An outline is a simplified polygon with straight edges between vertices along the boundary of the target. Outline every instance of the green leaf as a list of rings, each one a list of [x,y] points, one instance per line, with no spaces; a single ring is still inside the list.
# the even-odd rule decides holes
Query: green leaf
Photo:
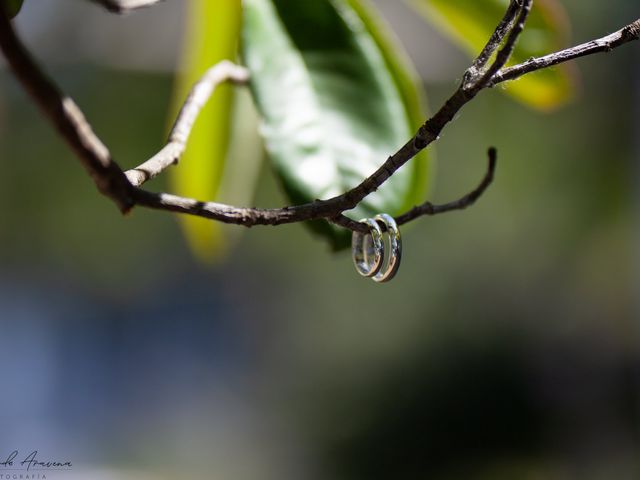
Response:
[[[23,4],[23,0],[2,0],[4,3],[5,9],[10,19],[16,16],[19,12]]]
[[[426,96],[422,85],[422,81],[414,67],[412,62],[404,50],[400,42],[375,9],[369,0],[348,0],[350,5],[361,19],[383,55],[388,68],[402,97],[403,102],[412,130],[416,131],[424,123],[428,116],[426,105]],[[419,203],[424,203],[430,178],[430,166],[432,168],[435,148],[431,147],[428,151],[424,150],[414,158],[413,188],[408,192],[406,205],[402,208],[410,208]]]
[[[405,0],[438,29],[466,51],[472,57],[478,54],[486,43],[509,4],[509,0]],[[555,0],[535,0],[523,34],[519,40],[509,65],[523,62],[532,57],[541,56],[565,47],[568,30],[568,22],[562,6]],[[565,64],[527,75],[517,80],[505,84],[505,91],[528,106],[544,111],[554,109],[571,99],[574,88],[571,71]]]
[[[212,97],[202,110],[195,124],[185,152],[178,167],[171,170],[173,187],[179,195],[205,200],[216,200],[223,177],[230,142],[234,96],[233,86],[226,84],[217,87]],[[177,112],[192,87],[207,69],[224,59],[236,61],[242,16],[241,0],[212,1],[208,0],[192,0],[188,5],[187,25],[182,64],[182,71],[175,88],[173,114]],[[223,225],[204,219],[182,216],[180,220],[193,251],[201,260],[212,260],[222,252],[224,245]]]
[[[295,0],[245,0],[245,16],[242,47],[244,59],[251,72],[252,91],[263,122],[262,131],[272,163],[291,201],[301,203],[338,195],[360,183],[411,137],[424,118],[420,109],[420,95],[410,71],[377,17],[362,0],[317,0],[310,2]],[[408,206],[422,200],[427,178],[425,157],[404,166],[376,192],[347,214],[355,220],[382,212],[396,214]],[[314,224],[328,237],[335,249],[348,245],[349,232],[319,223]]]

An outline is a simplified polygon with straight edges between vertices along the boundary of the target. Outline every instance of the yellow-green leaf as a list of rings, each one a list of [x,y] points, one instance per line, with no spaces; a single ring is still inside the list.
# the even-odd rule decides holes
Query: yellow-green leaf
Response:
[[[437,28],[472,56],[478,55],[506,10],[510,0],[405,0]],[[530,58],[547,54],[565,47],[568,30],[568,21],[561,4],[555,0],[535,0],[527,24],[513,54],[510,65],[523,62]],[[506,84],[505,91],[528,106],[541,110],[550,110],[559,106],[571,98],[573,90],[573,78],[569,67],[563,65],[533,73]]]
[[[234,91],[231,85],[219,85],[212,97],[202,110],[195,124],[185,152],[177,168],[172,169],[172,183],[177,194],[201,200],[216,200],[223,176],[230,140]],[[241,0],[191,0],[188,4],[187,22],[181,73],[175,89],[173,112],[177,112],[192,86],[208,68],[225,59],[236,61],[242,13]],[[180,220],[193,251],[201,260],[213,260],[223,249],[222,225],[208,220],[181,215]]]

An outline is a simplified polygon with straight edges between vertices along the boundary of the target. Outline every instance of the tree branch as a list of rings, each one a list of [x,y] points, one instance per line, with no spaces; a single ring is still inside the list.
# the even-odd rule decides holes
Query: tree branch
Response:
[[[512,54],[518,39],[523,30],[531,8],[533,0],[520,0],[521,5],[519,10],[517,19],[510,29],[506,40],[503,47],[499,50],[494,61],[480,77],[475,81],[471,80],[470,84],[463,84],[463,88],[477,92],[486,87],[494,76],[508,61]]]
[[[301,213],[297,207],[287,207],[283,209],[268,209],[238,208],[213,202],[201,202],[194,199],[189,199],[163,193],[153,193],[140,189],[136,189],[134,195],[137,204],[146,206],[150,208],[194,215],[220,221],[226,223],[240,224],[250,227],[256,225],[277,225],[285,223],[291,223],[290,219],[297,219]],[[430,216],[464,209],[475,203],[493,181],[497,162],[497,150],[492,146],[488,151],[488,169],[481,183],[472,191],[457,200],[445,204],[437,205],[427,202],[415,207],[403,214],[396,217],[396,222],[401,225],[426,215]],[[327,218],[330,222],[353,231],[368,233],[368,227],[357,221],[351,219],[342,214]],[[311,213],[308,219],[317,218],[315,214]]]
[[[403,214],[396,217],[397,224],[400,225],[407,223],[421,216],[428,215],[435,215],[452,211],[465,209],[475,203],[479,197],[483,194],[493,181],[497,162],[497,150],[492,146],[488,151],[488,167],[484,177],[480,184],[474,190],[457,200],[441,205],[434,205],[429,202],[423,204],[415,207]]]
[[[71,98],[65,96],[39,68],[15,33],[4,9],[4,2],[0,1],[0,48],[16,76],[57,130],[60,135],[69,145],[94,181],[99,191],[113,200],[122,212],[127,212],[133,205],[131,194],[131,185],[120,168],[112,159],[108,149],[95,134],[81,111]]]
[[[236,65],[229,61],[225,60],[210,68],[192,88],[180,111],[169,136],[167,145],[154,156],[134,169],[128,170],[125,174],[132,185],[139,186],[148,180],[156,176],[170,166],[177,164],[185,149],[192,129],[201,110],[212,95],[218,85],[227,81],[231,81],[236,84],[247,83],[249,76],[248,69]]]
[[[394,218],[399,226],[422,216],[430,216],[449,212],[455,210],[462,210],[472,205],[486,190],[492,182],[494,177],[497,159],[497,150],[492,146],[488,151],[489,160],[488,164],[488,168],[482,181],[475,189],[464,196],[454,201],[440,205],[435,205],[430,202],[426,202]],[[340,214],[332,218],[328,218],[330,222],[350,230],[365,233],[369,233],[369,227],[361,222],[352,219],[342,214]]]
[[[483,70],[486,64],[495,51],[497,50],[504,39],[511,29],[514,21],[522,6],[520,0],[511,0],[508,8],[504,16],[497,26],[494,32],[481,52],[466,73],[467,81],[474,77]]]
[[[430,202],[426,202],[422,205],[416,206],[404,213],[395,217],[396,223],[400,225],[410,222],[421,216],[431,216],[456,210],[462,210],[474,204],[477,200],[486,190],[492,182],[494,177],[497,160],[497,151],[494,147],[490,147],[488,151],[489,160],[487,171],[482,181],[475,189],[464,196],[454,201],[440,205],[435,205]],[[361,222],[353,220],[341,214],[329,219],[330,222],[353,231],[364,233],[369,233],[369,227]]]
[[[634,22],[611,34],[564,50],[540,57],[530,59],[523,63],[511,67],[505,68],[496,73],[491,81],[491,86],[505,81],[517,79],[523,75],[582,57],[603,52],[609,52],[614,49],[629,42],[640,39],[640,18]]]
[[[531,0],[513,0],[506,14],[482,52],[464,76],[464,81],[445,103],[418,131],[415,136],[390,157],[371,175],[354,188],[338,196],[301,205],[276,209],[241,208],[212,202],[204,202],[163,193],[152,193],[136,187],[176,162],[183,151],[192,126],[200,110],[218,84],[228,78],[235,81],[242,81],[247,72],[238,67],[227,65],[213,67],[193,89],[179,115],[167,145],[154,157],[125,174],[112,159],[108,150],[95,134],[77,106],[67,97],[44,75],[17,38],[4,10],[4,2],[0,2],[0,47],[16,76],[74,151],[95,182],[101,192],[113,200],[124,213],[134,205],[204,217],[223,222],[247,226],[260,225],[277,225],[323,218],[350,229],[361,231],[362,226],[341,214],[355,207],[368,195],[376,190],[402,166],[437,139],[444,127],[453,119],[460,109],[482,90],[499,82],[515,78],[530,72],[582,56],[612,49],[639,37],[640,19],[612,35],[513,67],[503,69],[523,28],[531,6]],[[455,202],[437,206],[427,202],[398,217],[399,223],[405,223],[423,215],[431,215],[464,208],[474,203],[490,184],[495,170],[495,150],[491,149],[489,169],[482,183],[476,189]],[[157,3],[159,0],[96,0],[107,8],[120,13]],[[492,64],[487,68],[486,63],[504,40],[503,46],[496,55]]]

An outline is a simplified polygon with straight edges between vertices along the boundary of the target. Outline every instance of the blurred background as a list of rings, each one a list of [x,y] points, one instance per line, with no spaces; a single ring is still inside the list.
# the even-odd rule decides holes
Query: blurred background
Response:
[[[497,180],[477,205],[465,211],[422,220],[403,230],[405,260],[397,280],[382,287],[357,276],[348,253],[333,254],[303,226],[259,227],[243,233],[226,259],[212,267],[198,264],[189,253],[173,216],[139,208],[125,218],[105,199],[1,63],[0,90],[0,462],[13,450],[74,463],[72,471],[52,473],[48,478],[214,479],[545,479],[640,479],[639,397],[640,389],[639,261],[640,45],[630,44],[613,53],[580,60],[581,90],[575,102],[549,115],[528,110],[497,91],[486,91],[466,107],[437,143],[438,167],[432,197],[440,203],[465,194],[483,176],[487,146],[499,148]],[[173,0],[126,17],[111,16],[91,3],[78,0],[27,0],[16,22],[26,42],[65,91],[75,98],[121,165],[129,169],[157,151],[165,139],[173,76],[180,48],[185,2]],[[396,0],[376,1],[409,50],[425,82],[431,106],[438,107],[456,87],[467,58]],[[638,17],[637,0],[563,0],[572,22],[572,44],[604,35]],[[276,206],[286,203],[265,165],[255,205]],[[161,178],[149,188],[167,189]]]

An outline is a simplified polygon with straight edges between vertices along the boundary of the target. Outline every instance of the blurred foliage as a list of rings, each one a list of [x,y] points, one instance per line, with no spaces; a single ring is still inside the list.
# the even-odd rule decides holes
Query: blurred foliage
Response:
[[[425,19],[432,23],[473,57],[478,55],[486,43],[509,4],[509,0],[406,0],[419,12],[423,14]],[[533,4],[524,33],[519,40],[508,65],[522,63],[530,58],[544,55],[567,47],[569,26],[567,16],[561,3],[556,0],[537,0]],[[506,92],[525,104],[541,110],[551,110],[566,102],[573,96],[575,70],[565,64],[557,67],[545,69],[506,84]]]

